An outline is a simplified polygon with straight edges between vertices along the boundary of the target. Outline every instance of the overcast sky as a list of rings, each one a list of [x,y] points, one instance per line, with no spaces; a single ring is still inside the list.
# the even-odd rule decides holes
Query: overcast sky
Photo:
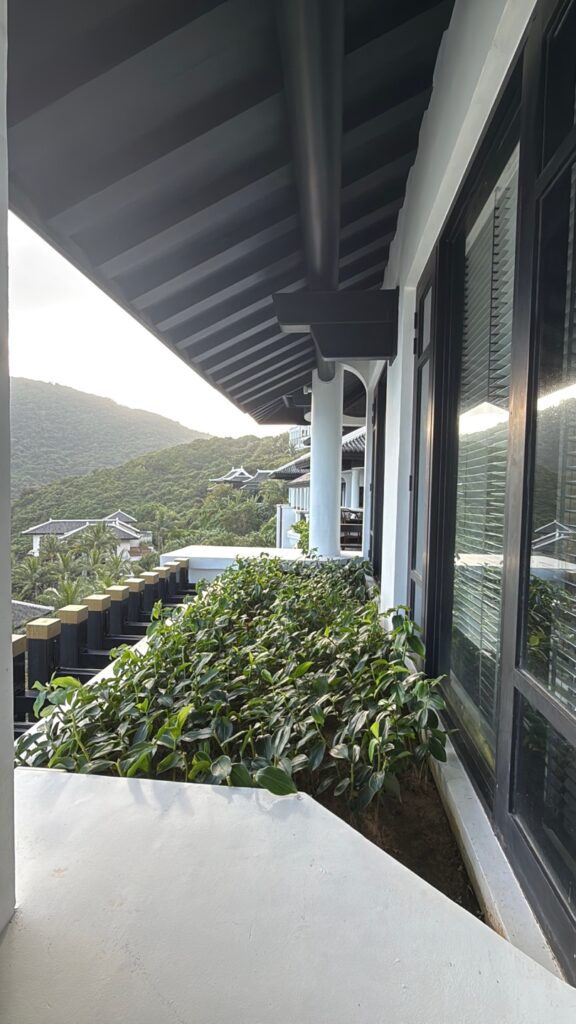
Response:
[[[9,227],[10,292],[10,371],[12,375],[62,384],[90,393],[107,397],[127,406],[148,410],[179,421],[186,426],[222,436],[277,433],[286,428],[260,427],[211,387],[19,220],[10,214]]]

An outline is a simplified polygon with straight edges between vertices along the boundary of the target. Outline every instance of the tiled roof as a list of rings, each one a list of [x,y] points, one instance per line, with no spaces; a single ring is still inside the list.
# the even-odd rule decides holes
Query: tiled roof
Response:
[[[95,522],[105,522],[110,531],[119,539],[124,540],[140,540],[140,534],[138,531],[124,523],[118,523],[107,520],[99,520]],[[94,524],[94,520],[90,522],[82,524],[63,535],[63,539],[68,539],[73,536],[82,532],[90,526]]]
[[[34,534],[39,535],[52,535],[61,536],[77,529],[81,528],[99,521],[100,520],[74,519],[58,519],[39,524],[22,531],[24,535]]]
[[[34,526],[22,531],[23,535],[51,535],[66,537],[87,527],[99,523],[105,523],[112,529],[117,529],[128,531],[124,539],[138,538],[141,534],[136,528],[130,525],[128,519],[135,524],[136,520],[120,510],[118,512],[102,518],[74,519],[54,519]]]
[[[12,627],[13,631],[17,631],[22,628],[25,624],[35,618],[49,615],[54,609],[49,606],[26,602],[12,600],[11,604],[12,608]]]
[[[250,481],[253,477],[242,467],[237,468],[233,468],[226,474],[218,478],[213,478],[209,481],[214,483],[225,482],[229,482]]]
[[[272,470],[263,470],[259,469],[254,476],[243,485],[242,489],[251,489],[256,487],[269,480],[272,472]]]
[[[104,520],[120,520],[124,523],[135,523],[137,522],[136,518],[130,515],[120,509],[115,512],[105,517],[104,516]]]
[[[311,455],[309,450],[297,458],[273,470],[271,476],[272,479],[283,479],[292,481],[296,478],[302,475],[303,472],[309,469]],[[343,436],[342,441],[342,450],[343,454],[361,454],[365,452],[366,432],[366,428],[363,426]]]

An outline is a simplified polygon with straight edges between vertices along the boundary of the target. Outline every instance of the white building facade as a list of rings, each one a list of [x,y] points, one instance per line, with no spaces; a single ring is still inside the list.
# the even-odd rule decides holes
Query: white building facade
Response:
[[[294,257],[291,213],[282,206],[274,227],[259,221],[257,184],[234,166],[234,186],[202,208],[177,212],[184,166],[199,196],[210,190],[193,144],[166,155],[154,180],[154,161],[79,199],[72,188],[55,217],[37,214],[40,225],[77,263],[79,244],[95,279],[115,295],[125,274],[122,301],[191,364],[261,422],[310,424],[309,544],[325,557],[340,556],[342,430],[347,417],[361,419],[366,430],[364,472],[350,471],[343,503],[364,508],[364,545],[380,584],[382,610],[406,603],[424,632],[427,672],[447,678],[444,687],[456,751],[452,767],[467,781],[466,801],[492,836],[565,978],[576,983],[576,663],[573,638],[576,619],[576,275],[576,0],[457,0],[451,4],[414,5],[420,13],[387,29],[395,44],[385,50],[349,12],[344,82],[320,76],[303,101],[301,124],[313,129],[317,98],[326,124],[342,124],[332,108],[351,79],[358,90],[347,98],[342,168],[339,150],[315,151],[321,132],[305,131],[289,174],[277,153],[262,162],[260,181],[286,205],[296,179],[306,260]],[[9,449],[6,284],[6,244],[0,274],[4,294],[0,386],[1,501],[0,552],[2,685],[0,715],[0,925],[9,920],[14,903],[9,616]],[[370,209],[361,182],[389,183],[395,169],[380,166],[386,145],[362,163],[370,143],[421,103],[415,151],[399,148],[393,162],[410,168],[404,188],[390,192],[381,212]],[[547,975],[516,985],[512,975],[522,956],[501,984],[506,996],[500,1019],[537,1024],[546,1005]],[[412,93],[399,90],[414,39],[433,38],[428,18],[446,13],[429,83],[414,77]],[[378,106],[362,121],[363,90],[389,60],[399,92],[384,111]],[[128,219],[139,202],[153,224],[161,203],[152,190],[155,179],[169,187],[172,220],[150,238]],[[232,208],[238,217],[217,270],[204,234]],[[466,1012],[472,1022],[499,1014],[490,967]],[[218,159],[249,144],[252,171],[258,160],[255,125],[245,111],[232,145],[217,147]],[[406,1019],[422,1019],[432,1000],[445,1021],[462,1021],[463,1009],[426,990],[424,1002],[409,1005]],[[269,139],[289,135],[272,100],[259,113]],[[202,269],[177,264],[177,254],[187,252],[193,226]],[[340,6],[324,7],[326,50],[332,41]],[[343,217],[322,219],[324,199],[343,196]],[[15,169],[28,151],[21,139],[30,123],[13,136]],[[555,1012],[555,1020],[568,1022],[575,1006],[570,993]],[[153,262],[159,252],[175,276],[165,281]],[[250,264],[257,245],[265,245],[265,271]],[[356,379],[364,405],[346,389],[345,374]],[[249,208],[255,235],[247,236],[239,211]],[[221,24],[202,38],[215,54]],[[7,205],[5,146],[3,154],[4,240]],[[299,318],[291,304],[307,282]],[[305,179],[323,183],[311,196],[304,191]],[[370,262],[384,235],[387,255]],[[456,800],[450,811],[456,822],[466,811]],[[303,45],[293,53],[294,67],[309,52]],[[219,277],[213,291],[202,289],[213,271]],[[288,251],[276,251],[283,232],[289,236]],[[122,252],[114,249],[123,229],[127,236]],[[434,982],[450,991],[448,972]],[[256,4],[242,10],[255,19]]]

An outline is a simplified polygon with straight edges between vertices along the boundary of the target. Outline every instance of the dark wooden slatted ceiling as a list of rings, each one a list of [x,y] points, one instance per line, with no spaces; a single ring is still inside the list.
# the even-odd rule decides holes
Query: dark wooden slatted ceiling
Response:
[[[306,287],[307,279],[275,2],[268,0],[9,0],[8,134],[11,208],[212,384],[261,422],[301,422],[302,404],[291,410],[285,400],[308,384],[317,357],[309,335],[283,335],[273,314],[272,293]],[[451,15],[453,0],[349,0],[345,3],[339,268],[339,288],[361,290],[380,286],[416,148],[421,119],[428,103],[439,42]]]

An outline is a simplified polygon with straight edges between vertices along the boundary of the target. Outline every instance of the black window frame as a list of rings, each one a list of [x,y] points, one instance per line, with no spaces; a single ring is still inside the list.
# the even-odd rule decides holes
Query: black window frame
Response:
[[[430,512],[431,507],[430,496],[432,465],[434,414],[434,364],[436,308],[436,279],[437,253],[435,249],[417,286],[414,332],[413,409],[412,423],[409,526],[408,593],[408,604],[414,614],[416,586],[421,588],[422,621],[418,623],[425,631],[428,615],[428,603],[427,588],[429,576],[428,565],[430,546],[431,517]],[[422,410],[420,401],[423,369],[427,365],[429,370],[428,383],[428,399],[425,411],[427,421],[424,474],[421,480],[419,472],[421,414]],[[418,538],[418,505],[420,497],[424,498],[426,513],[424,529],[422,574],[415,567]],[[427,345],[423,344],[425,300],[431,293],[430,332]]]
[[[495,765],[492,775],[466,732],[462,729],[447,686],[448,724],[454,728],[453,740],[492,821],[495,830],[569,980],[576,983],[576,916],[566,903],[531,836],[512,811],[522,697],[544,716],[558,733],[576,748],[576,718],[521,665],[521,640],[525,619],[526,589],[530,544],[532,483],[536,413],[537,361],[539,208],[543,198],[576,157],[576,125],[569,129],[554,153],[544,162],[544,118],[546,98],[545,62],[550,36],[575,0],[539,0],[509,73],[433,256],[435,296],[431,345],[430,432],[426,488],[430,507],[424,577],[427,671],[435,675],[446,673],[450,660],[458,437],[457,418],[461,336],[461,302],[463,287],[463,242],[466,224],[472,223],[486,199],[515,133],[520,145],[508,453],[507,493],[504,533],[501,626],[501,663]],[[409,561],[412,568],[416,488],[412,492]],[[414,389],[412,464],[414,474],[418,406]],[[426,289],[430,271],[429,264],[418,287],[417,302]]]

